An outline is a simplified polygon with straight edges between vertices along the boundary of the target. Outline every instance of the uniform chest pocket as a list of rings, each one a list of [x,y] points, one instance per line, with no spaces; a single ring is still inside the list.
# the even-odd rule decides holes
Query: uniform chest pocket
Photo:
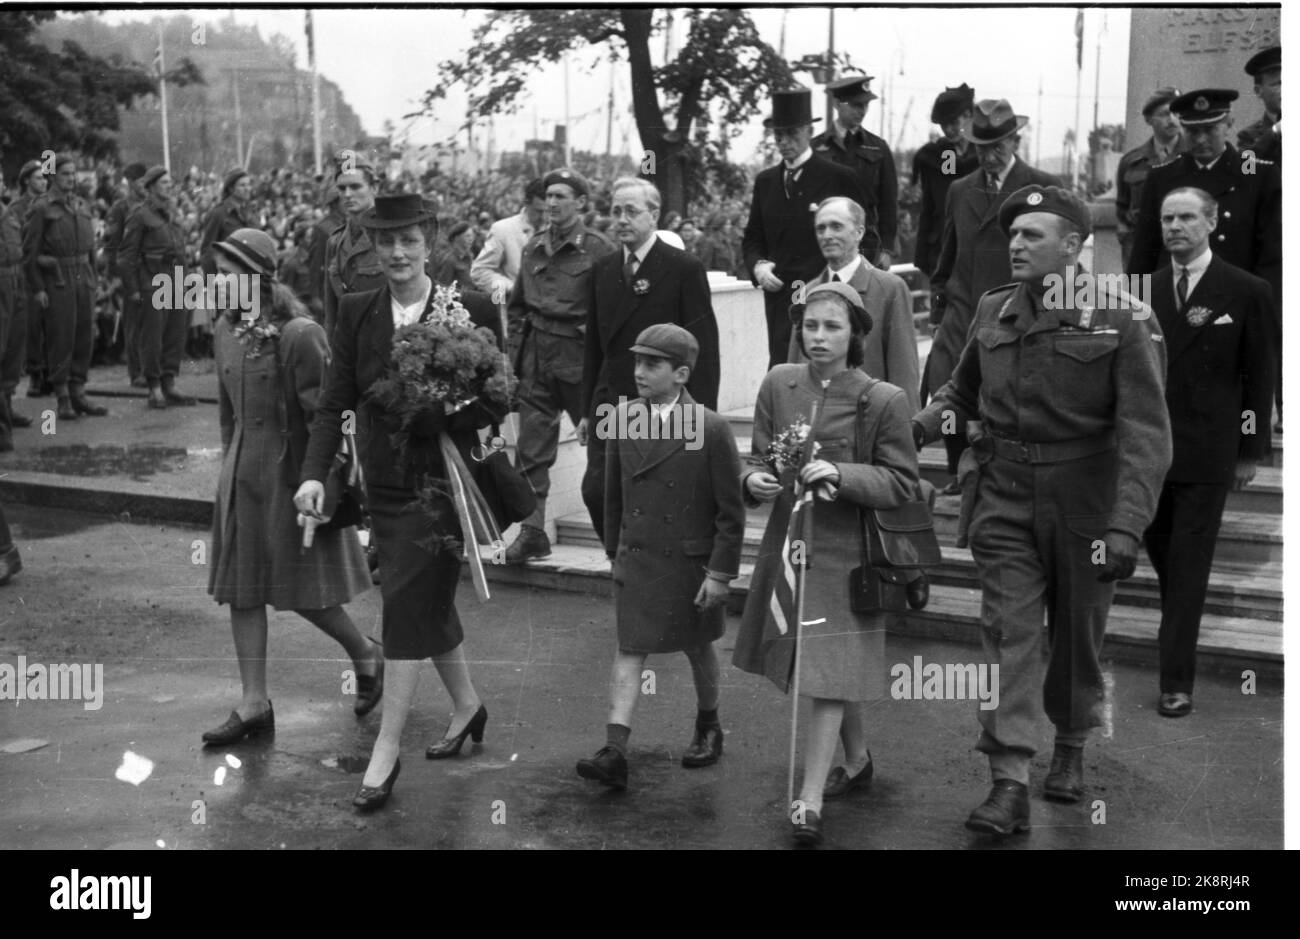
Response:
[[[1115,335],[1085,335],[1077,336],[1059,335],[1055,338],[1054,347],[1055,352],[1076,362],[1086,364],[1097,362],[1113,354],[1118,346],[1119,337]]]
[[[1012,330],[994,326],[980,326],[977,331],[977,340],[985,349],[992,350],[1002,346],[1015,343],[1019,340],[1020,334]]]
[[[587,274],[593,266],[593,261],[588,257],[584,255],[572,257],[558,258],[552,261],[552,267],[558,273],[576,278]]]

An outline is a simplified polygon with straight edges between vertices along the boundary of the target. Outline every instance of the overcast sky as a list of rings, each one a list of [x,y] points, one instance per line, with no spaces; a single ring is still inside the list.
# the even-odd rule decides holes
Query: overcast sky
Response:
[[[876,9],[838,8],[836,12],[836,47],[876,79],[872,86],[885,100],[872,102],[867,128],[880,134],[882,114],[890,124],[889,139],[906,148],[924,142],[933,128],[927,121],[934,95],[945,86],[969,82],[980,97],[1008,98],[1017,112],[1029,116],[1031,136],[1041,120],[1043,155],[1059,155],[1064,132],[1074,124],[1076,107],[1075,11],[1072,7],[1010,8],[993,7]],[[316,8],[317,60],[322,73],[337,83],[369,133],[379,134],[386,119],[409,131],[412,141],[427,142],[448,137],[463,118],[464,99],[453,98],[434,119],[403,120],[433,81],[438,61],[461,54],[484,13],[480,10],[346,9]],[[1129,22],[1128,10],[1091,10],[1086,11],[1082,124],[1091,127],[1096,71],[1097,37],[1106,23],[1101,45],[1100,122],[1124,121]],[[605,106],[612,75],[606,62],[593,69],[594,54],[574,55],[569,67],[570,141],[577,149],[605,150]],[[496,149],[517,149],[536,131],[546,138],[564,117],[563,70],[558,65],[538,73],[533,94],[516,115],[496,119]],[[823,6],[753,8],[752,13],[761,35],[776,47],[784,23],[787,60],[827,48],[828,9]],[[299,48],[299,65],[307,66],[303,11],[286,9],[262,10],[244,7],[235,11],[237,21],[257,25],[264,36],[282,32]],[[640,147],[631,117],[627,66],[622,63],[613,77],[616,99],[614,149],[636,154]],[[759,118],[740,140],[739,156],[751,155],[763,136]],[[148,19],[167,11],[135,10],[104,13],[107,20]],[[216,10],[190,10],[195,18],[217,20],[229,14]],[[656,58],[663,56],[662,38],[653,44]],[[676,30],[679,44],[686,30],[679,17]],[[811,85],[811,76],[799,74],[800,81]]]

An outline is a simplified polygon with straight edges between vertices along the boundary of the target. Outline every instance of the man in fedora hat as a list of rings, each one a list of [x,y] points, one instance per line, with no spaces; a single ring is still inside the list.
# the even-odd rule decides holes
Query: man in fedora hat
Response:
[[[330,236],[325,251],[326,270],[323,291],[324,326],[329,337],[337,324],[339,303],[346,293],[370,291],[384,285],[386,281],[383,269],[368,233],[359,220],[375,203],[377,175],[374,165],[366,157],[345,151],[335,182],[342,208],[347,217],[347,222]]]
[[[1254,79],[1254,91],[1264,104],[1265,112],[1258,120],[1242,129],[1238,135],[1238,147],[1243,150],[1252,149],[1258,157],[1274,161],[1280,167],[1281,161],[1281,46],[1273,46],[1253,55],[1243,70]]]
[[[794,288],[815,278],[824,264],[814,228],[815,207],[830,196],[847,196],[862,205],[868,201],[854,172],[813,151],[811,144],[813,118],[811,108],[811,91],[805,87],[773,93],[773,112],[763,123],[772,131],[783,162],[760,172],[755,180],[749,218],[741,241],[745,262],[754,283],[764,291],[769,347],[769,368],[785,362],[792,328],[787,314]]]
[[[868,88],[873,77],[858,73],[827,83],[826,90],[831,97],[836,116],[832,127],[812,139],[811,144],[815,152],[853,171],[867,199],[862,205],[867,218],[862,254],[877,267],[888,270],[897,251],[898,193],[897,172],[890,147],[884,139],[871,133],[863,126],[869,103],[879,97]]]
[[[912,184],[920,186],[921,200],[914,264],[927,278],[937,261],[944,227],[947,192],[953,183],[973,171],[979,164],[974,145],[962,134],[971,127],[975,91],[964,83],[960,86],[947,88],[936,97],[930,116],[931,122],[939,125],[942,135],[940,139],[928,142],[917,150],[912,163]],[[940,321],[932,310],[931,323],[937,326]]]
[[[984,293],[1012,280],[1007,235],[997,223],[998,211],[1014,191],[1028,185],[1059,186],[1058,178],[1029,166],[1017,156],[1020,134],[1029,119],[1016,114],[1006,99],[983,99],[974,106],[971,125],[961,135],[974,145],[980,167],[953,183],[948,192],[945,210],[946,223],[939,256],[931,276],[932,317],[936,311],[940,323],[929,354],[922,383],[921,401],[951,378],[966,341],[977,302]],[[956,433],[945,435],[949,471],[955,478],[944,493],[954,494],[958,459],[967,445],[964,428],[958,427]]]
[[[1207,88],[1190,91],[1172,100],[1169,106],[1183,126],[1186,151],[1151,169],[1145,189],[1127,270],[1128,274],[1150,274],[1170,262],[1162,240],[1160,209],[1165,197],[1175,189],[1189,186],[1205,191],[1218,205],[1217,222],[1209,243],[1217,257],[1269,282],[1274,295],[1273,342],[1275,346],[1275,400],[1278,428],[1281,420],[1282,238],[1280,167],[1254,153],[1239,151],[1228,142],[1232,125],[1231,102],[1238,98],[1236,90]],[[1268,423],[1266,414],[1256,416],[1262,427]]]
[[[1127,264],[1131,250],[1133,235],[1142,201],[1142,191],[1152,167],[1166,162],[1183,150],[1181,127],[1168,106],[1182,92],[1172,87],[1162,87],[1149,96],[1142,109],[1143,117],[1152,130],[1152,137],[1142,145],[1125,153],[1118,164],[1115,204],[1117,220],[1117,233],[1121,246],[1124,264]]]
[[[143,162],[133,162],[124,168],[123,177],[127,187],[126,194],[112,205],[106,218],[104,245],[106,267],[112,277],[118,277],[118,257],[127,220],[134,211],[147,200],[143,180],[148,168]],[[128,370],[128,377],[132,387],[148,387],[141,370],[139,344],[140,311],[138,302],[128,301],[124,295],[121,319]]]

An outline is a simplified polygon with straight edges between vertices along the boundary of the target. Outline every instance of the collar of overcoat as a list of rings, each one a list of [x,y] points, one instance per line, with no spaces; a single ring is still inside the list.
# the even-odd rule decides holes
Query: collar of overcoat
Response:
[[[633,449],[640,458],[640,463],[633,471],[633,476],[640,476],[659,465],[685,447],[685,435],[680,434],[674,438],[647,439],[643,437],[632,437],[630,442]],[[682,422],[678,427],[684,427],[686,409],[690,407],[692,414],[691,419],[694,432],[703,435],[703,424],[701,410],[696,408],[694,400],[684,386],[676,405],[682,412]],[[630,403],[643,402],[645,407],[649,408],[648,399],[639,398]],[[648,415],[647,420],[654,419]]]

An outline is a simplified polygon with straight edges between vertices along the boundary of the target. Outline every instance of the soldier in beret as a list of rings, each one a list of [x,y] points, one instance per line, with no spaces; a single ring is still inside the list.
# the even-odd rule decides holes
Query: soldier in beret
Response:
[[[54,189],[33,205],[24,230],[24,262],[33,298],[42,313],[45,372],[57,398],[57,417],[63,420],[75,420],[79,414],[103,416],[108,410],[89,401],[84,394],[93,343],[93,299],[96,282],[94,233],[90,206],[77,192],[76,164],[74,158],[67,154],[57,157]]]
[[[1164,405],[1164,340],[1150,309],[1126,294],[1110,292],[1093,307],[1078,305],[1075,291],[1064,287],[1077,269],[1078,254],[1092,227],[1087,205],[1062,187],[1031,185],[1012,193],[998,212],[998,225],[1009,243],[1012,283],[989,291],[979,299],[971,333],[951,380],[935,392],[933,401],[913,419],[917,447],[938,437],[948,408],[971,423],[971,448],[962,458],[963,503],[958,545],[968,538],[983,591],[981,618],[985,656],[999,671],[999,707],[978,712],[983,730],[977,748],[988,755],[994,787],[966,823],[970,830],[1005,835],[1029,828],[1028,768],[1038,745],[1037,720],[1043,709],[1056,727],[1055,749],[1043,793],[1052,800],[1077,803],[1083,796],[1082,750],[1093,727],[1101,726],[1104,694],[1099,655],[1116,581],[1134,573],[1140,538],[1155,514],[1161,481],[1170,466],[1172,447],[1169,415]]]
[[[200,247],[200,264],[204,273],[211,274],[217,272],[213,254],[213,245],[226,240],[237,230],[257,227],[256,220],[252,217],[249,205],[252,194],[252,177],[243,167],[236,167],[226,174],[223,181],[222,200],[209,213],[204,223]]]
[[[811,141],[814,151],[853,171],[866,198],[862,205],[867,214],[867,232],[861,252],[875,266],[887,271],[897,250],[898,194],[897,172],[890,147],[884,139],[866,130],[863,126],[869,103],[879,97],[868,88],[873,77],[855,73],[829,83],[825,88],[831,96],[836,116],[832,126]]]
[[[388,282],[367,230],[360,223],[361,216],[373,206],[376,192],[377,174],[374,166],[369,160],[354,153],[345,152],[335,182],[342,208],[347,217],[347,222],[329,237],[325,253],[326,270],[323,291],[324,326],[330,339],[337,321],[339,304],[344,294],[378,289]]]
[[[44,310],[34,301],[31,285],[28,281],[26,309],[27,322],[23,330],[26,337],[26,370],[29,377],[27,397],[37,398],[51,394],[53,390],[47,381],[44,351]],[[21,194],[9,204],[21,227],[25,225],[34,204],[46,194],[50,181],[41,170],[41,161],[30,160],[21,167],[17,179]]]
[[[912,184],[921,187],[921,202],[914,265],[928,277],[938,260],[944,224],[947,192],[952,183],[974,171],[979,165],[975,147],[963,134],[969,131],[973,114],[974,90],[964,83],[956,88],[947,88],[936,97],[930,117],[931,122],[939,125],[943,136],[937,140],[928,142],[917,150],[912,164]],[[932,311],[931,323],[938,326],[942,314]]]
[[[1118,166],[1115,205],[1117,217],[1117,233],[1121,246],[1124,264],[1127,264],[1132,245],[1133,231],[1136,225],[1143,187],[1152,167],[1168,161],[1183,150],[1181,127],[1168,106],[1180,93],[1175,87],[1165,87],[1156,90],[1145,102],[1141,113],[1154,134],[1147,142],[1123,155]]]
[[[108,212],[104,238],[105,263],[110,276],[117,277],[119,252],[127,220],[132,213],[147,200],[143,180],[148,168],[142,162],[134,162],[124,167],[123,176],[127,186],[126,195],[115,202]],[[129,301],[124,295],[121,319],[130,384],[134,387],[148,387],[140,366],[139,331],[141,316],[138,302]]]
[[[1258,157],[1270,160],[1281,166],[1281,46],[1274,46],[1261,51],[1248,60],[1244,71],[1254,79],[1254,91],[1264,104],[1265,112],[1258,120],[1239,131],[1237,143],[1240,150],[1253,149]]]

